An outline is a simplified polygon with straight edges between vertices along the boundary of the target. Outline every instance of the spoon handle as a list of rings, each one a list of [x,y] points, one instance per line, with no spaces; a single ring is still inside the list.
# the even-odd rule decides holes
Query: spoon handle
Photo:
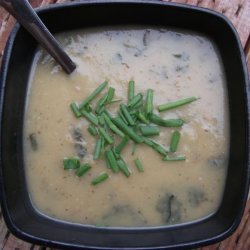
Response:
[[[65,71],[69,74],[75,70],[76,66],[75,64],[66,53],[60,46],[56,40],[42,22],[27,0],[0,0],[0,5],[3,7],[21,23],[29,32],[48,52],[62,67]]]

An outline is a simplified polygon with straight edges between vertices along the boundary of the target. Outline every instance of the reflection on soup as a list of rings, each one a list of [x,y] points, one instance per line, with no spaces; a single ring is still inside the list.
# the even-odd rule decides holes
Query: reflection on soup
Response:
[[[153,27],[149,28],[141,27],[113,28],[108,27],[100,29],[92,29],[61,34],[57,37],[78,66],[76,72],[69,76],[64,73],[45,52],[38,51],[28,97],[25,124],[24,140],[27,182],[32,201],[39,211],[49,216],[68,221],[84,224],[111,226],[152,226],[181,223],[202,218],[216,211],[220,203],[224,187],[227,168],[229,137],[229,124],[226,89],[223,71],[219,56],[213,43],[207,38],[198,34],[191,34],[184,31]],[[116,173],[106,166],[104,151],[115,148],[122,140],[120,136],[113,132],[105,122],[100,124],[103,110],[96,114],[97,103],[107,92],[109,86],[115,89],[113,100],[118,100],[104,106],[112,117],[117,116],[117,112],[122,106],[129,111],[128,96],[129,80],[135,83],[135,95],[139,93],[143,95],[143,105],[130,114],[139,126],[157,126],[157,135],[149,137],[168,151],[174,133],[180,139],[175,153],[170,153],[167,157],[177,157],[181,155],[184,159],[177,161],[163,161],[165,157],[144,142],[136,143],[130,138],[116,160],[120,157],[128,167],[129,173],[128,178],[121,170]],[[179,127],[163,127],[142,121],[138,122],[138,109],[148,120],[147,100],[148,89],[153,89],[153,113],[163,119],[182,119],[185,123]],[[88,106],[84,106],[84,110],[92,107],[91,114],[96,117],[100,116],[97,127],[84,117],[76,118],[69,106],[74,102],[79,104],[92,93],[105,80],[109,85],[90,101]],[[64,157],[78,157],[80,163],[87,167],[86,172],[79,178],[79,168],[64,170],[63,163]],[[183,106],[159,112],[156,106],[193,96],[199,99]],[[98,140],[103,135],[92,135],[89,127],[95,128],[102,129],[113,139],[112,143],[102,139],[100,156],[93,158]],[[92,181],[104,171],[106,175],[101,183],[93,185]],[[127,126],[140,136],[143,131],[128,124]]]

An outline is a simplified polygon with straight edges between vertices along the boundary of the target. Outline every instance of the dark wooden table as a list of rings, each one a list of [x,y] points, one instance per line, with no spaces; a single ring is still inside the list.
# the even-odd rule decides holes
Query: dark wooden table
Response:
[[[168,0],[165,1],[192,5],[212,9],[221,13],[228,17],[234,25],[238,32],[245,54],[249,72],[250,72],[250,0],[172,0],[174,1]],[[238,250],[250,250],[250,199],[249,199],[240,225],[234,234],[227,239],[219,243],[205,247],[199,250],[232,250],[230,249]],[[1,212],[0,213],[0,248],[5,250],[22,249],[20,250],[43,249],[47,249],[44,247],[33,245],[18,239],[9,232],[3,220]],[[1,59],[9,33],[15,23],[15,19],[9,15],[6,11],[0,8],[0,59]],[[50,4],[59,4],[65,2],[70,2],[70,0],[30,0],[33,7],[44,6]]]

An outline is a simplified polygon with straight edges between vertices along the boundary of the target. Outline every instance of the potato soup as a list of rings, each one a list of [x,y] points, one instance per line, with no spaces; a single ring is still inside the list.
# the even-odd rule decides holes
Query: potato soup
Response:
[[[65,74],[49,55],[40,49],[36,55],[27,99],[24,138],[26,177],[31,199],[37,210],[48,216],[66,221],[97,226],[147,227],[182,223],[199,219],[210,215],[218,209],[223,193],[227,169],[229,144],[229,121],[227,93],[223,70],[217,50],[213,42],[203,35],[190,33],[184,31],[154,27],[118,27],[112,28],[108,27],[88,29],[59,34],[57,38],[76,64],[78,68],[70,75]],[[126,124],[126,111],[137,127],[127,122],[126,128],[147,141],[134,141],[127,132],[112,118],[117,117]],[[190,103],[160,112],[158,106],[184,99],[195,97]],[[180,126],[161,126],[152,118],[152,114],[165,121],[184,121]],[[104,89],[93,98],[80,110],[79,105],[103,83],[107,84]],[[70,169],[71,162],[64,162],[72,157],[86,167],[80,175],[77,169]],[[106,156],[107,151],[111,152],[120,169],[116,171],[108,166]],[[114,94],[111,101],[100,106],[99,112],[95,111],[103,98],[110,88]],[[121,132],[121,136],[113,132],[106,118],[101,122],[104,112]],[[137,95],[142,96],[141,106],[133,110],[130,102]],[[125,137],[129,139],[119,155],[114,151]],[[82,116],[77,119],[70,107],[74,102]],[[151,127],[151,131],[158,131],[149,136],[144,133],[145,127]],[[91,115],[96,122],[86,119],[87,115]],[[103,180],[92,183],[102,174]],[[178,141],[173,142],[174,133],[178,137]],[[127,175],[122,168],[122,164],[127,167]],[[130,92],[134,83],[134,93]],[[83,115],[83,109],[89,114]],[[100,152],[96,152],[99,143]],[[175,144],[175,151],[170,148]],[[159,152],[159,148],[166,152]]]

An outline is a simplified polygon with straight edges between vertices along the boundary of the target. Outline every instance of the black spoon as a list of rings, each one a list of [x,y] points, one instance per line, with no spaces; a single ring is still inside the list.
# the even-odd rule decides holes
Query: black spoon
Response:
[[[65,72],[69,74],[73,72],[76,67],[75,63],[74,63],[66,53],[60,46],[56,40],[42,22],[31,6],[27,0],[0,0],[0,5],[6,9],[9,13],[15,17],[38,42],[41,46],[45,48],[52,57],[61,65]]]

